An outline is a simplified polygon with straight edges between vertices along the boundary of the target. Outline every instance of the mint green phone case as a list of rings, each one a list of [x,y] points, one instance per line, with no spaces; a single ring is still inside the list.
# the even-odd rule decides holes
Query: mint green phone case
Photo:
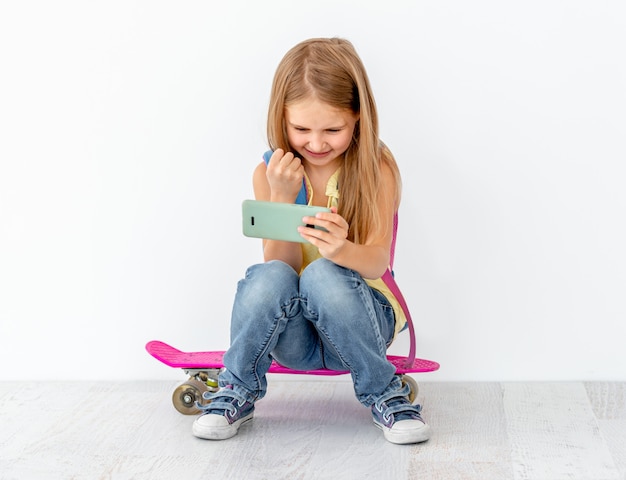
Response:
[[[244,200],[242,207],[243,231],[244,235],[250,237],[307,243],[297,230],[298,226],[305,226],[301,219],[305,216],[314,216],[319,212],[330,212],[330,209],[322,207],[272,202],[267,202],[252,200]]]

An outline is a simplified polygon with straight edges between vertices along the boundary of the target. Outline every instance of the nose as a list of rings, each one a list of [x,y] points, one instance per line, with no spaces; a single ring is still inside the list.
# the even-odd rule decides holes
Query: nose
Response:
[[[309,139],[309,150],[315,153],[320,153],[324,151],[323,149],[325,142],[322,134],[318,133],[312,133]]]

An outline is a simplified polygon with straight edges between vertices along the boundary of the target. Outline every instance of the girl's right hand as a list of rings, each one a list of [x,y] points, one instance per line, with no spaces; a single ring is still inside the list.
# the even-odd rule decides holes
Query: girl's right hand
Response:
[[[289,152],[285,153],[282,149],[277,149],[273,153],[267,166],[266,177],[271,190],[270,199],[272,201],[290,203],[294,202],[301,188],[304,175],[304,168],[299,158],[295,157],[293,153]]]

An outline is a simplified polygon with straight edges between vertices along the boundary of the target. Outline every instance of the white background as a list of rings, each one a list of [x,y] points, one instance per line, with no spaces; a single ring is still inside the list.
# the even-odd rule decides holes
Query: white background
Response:
[[[161,379],[183,377],[154,360],[143,350],[146,341],[159,338],[183,349],[226,349],[229,341],[229,319],[236,283],[249,265],[261,260],[260,241],[241,236],[240,201],[252,197],[251,174],[266,147],[265,118],[272,75],[282,55],[297,42],[313,36],[340,36],[352,40],[367,67],[379,108],[382,137],[396,155],[405,180],[395,273],[415,317],[419,356],[440,361],[442,368],[424,380],[626,380],[624,345],[626,329],[626,139],[626,6],[622,1],[541,0],[512,3],[493,0],[433,2],[293,1],[98,1],[2,1],[0,24],[0,380]],[[407,353],[406,334],[392,348],[392,353]]]

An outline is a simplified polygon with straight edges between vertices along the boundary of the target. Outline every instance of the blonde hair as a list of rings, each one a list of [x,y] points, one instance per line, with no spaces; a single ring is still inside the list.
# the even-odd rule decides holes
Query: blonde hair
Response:
[[[377,201],[381,166],[383,162],[391,168],[396,184],[396,208],[399,203],[401,183],[399,170],[391,153],[378,139],[378,114],[367,74],[362,62],[351,43],[347,40],[336,38],[318,38],[304,41],[288,51],[278,66],[272,86],[268,116],[267,131],[269,145],[273,150],[280,148],[286,151],[294,151],[288,142],[284,119],[285,107],[306,99],[315,98],[336,108],[347,109],[359,115],[351,144],[346,152],[339,180],[340,194],[338,213],[344,217],[350,226],[348,238],[357,243],[364,243],[370,234],[382,232],[380,205]]]

